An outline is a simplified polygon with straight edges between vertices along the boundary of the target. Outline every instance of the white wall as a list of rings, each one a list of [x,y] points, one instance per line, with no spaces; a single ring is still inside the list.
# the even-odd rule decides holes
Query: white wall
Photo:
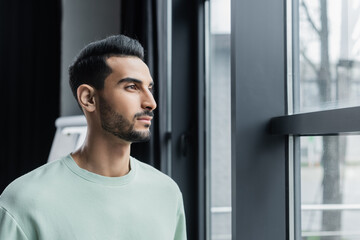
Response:
[[[68,81],[68,67],[72,62],[74,58],[83,47],[89,42],[103,38],[109,35],[118,34],[120,31],[120,0],[62,0],[63,8],[62,33],[62,52],[61,81],[60,110],[61,108],[60,116],[66,116],[82,114],[72,94]]]

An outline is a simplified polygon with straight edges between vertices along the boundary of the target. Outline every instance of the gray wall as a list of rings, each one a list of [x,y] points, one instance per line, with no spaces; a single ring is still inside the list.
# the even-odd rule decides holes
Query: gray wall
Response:
[[[62,44],[61,88],[60,116],[66,116],[82,114],[71,92],[68,82],[68,67],[72,62],[74,58],[83,47],[89,42],[100,39],[109,35],[118,34],[120,31],[120,0],[63,0]]]

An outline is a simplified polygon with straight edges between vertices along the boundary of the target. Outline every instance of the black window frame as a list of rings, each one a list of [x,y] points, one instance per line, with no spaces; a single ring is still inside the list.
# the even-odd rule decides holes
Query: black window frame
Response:
[[[288,142],[286,160],[288,164],[288,176],[287,180],[288,192],[288,197],[287,214],[288,218],[287,225],[287,235],[285,239],[292,239],[299,240],[302,238],[301,229],[301,200],[300,153],[300,136],[331,136],[360,134],[360,106],[352,107],[346,107],[302,113],[292,114],[294,108],[298,113],[297,105],[289,106],[286,114],[271,118],[269,122],[268,132],[273,136],[282,136],[286,138]],[[293,82],[293,77],[299,76],[298,71],[299,52],[292,47],[298,45],[299,24],[298,17],[299,5],[298,0],[285,0],[284,3],[286,11],[285,16],[287,15],[288,25],[284,28],[287,46],[292,49],[286,49],[286,55],[287,63],[292,65],[286,67],[286,78],[284,78],[284,85],[288,95],[287,100],[288,104],[292,104],[297,99],[299,99],[299,93],[295,92],[290,88],[296,84],[300,83],[297,81]],[[290,95],[287,91],[291,91]]]
[[[288,239],[289,233],[289,215],[288,160],[288,136],[278,135],[271,135],[269,129],[269,119],[287,114],[286,55],[286,1],[254,1],[248,0],[240,1],[232,0],[231,9],[232,87],[232,205],[232,239],[265,240],[279,240]]]
[[[231,0],[231,53],[232,151],[232,239],[263,240],[280,240],[291,239],[300,233],[298,216],[300,209],[296,187],[300,180],[295,169],[299,167],[297,162],[291,162],[291,158],[299,154],[291,147],[300,143],[293,136],[350,134],[354,132],[360,132],[360,127],[356,125],[356,120],[360,120],[360,107],[290,115],[288,109],[288,97],[287,24],[287,3],[292,0],[273,1],[261,0],[257,1],[247,0],[239,1]],[[187,217],[188,239],[206,239],[206,197],[206,193],[205,108],[205,49],[204,0],[186,1],[174,0],[172,4],[172,43],[172,103],[171,107],[172,131],[168,136],[171,140],[172,157],[171,162],[172,176],[178,183],[183,192]],[[295,205],[290,205],[291,194],[295,194]],[[295,193],[290,191],[295,187]],[[291,211],[296,213],[290,216]],[[185,95],[188,99],[183,101]]]

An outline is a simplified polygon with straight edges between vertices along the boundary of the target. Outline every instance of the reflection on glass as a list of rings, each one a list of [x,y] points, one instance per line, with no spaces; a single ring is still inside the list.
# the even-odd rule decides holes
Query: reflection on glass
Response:
[[[208,39],[208,77],[207,85],[208,103],[206,108],[208,112],[207,140],[208,144],[207,155],[210,172],[209,185],[209,223],[208,227],[209,239],[216,240],[224,240],[231,239],[231,143],[230,145],[231,137],[230,132],[231,120],[230,67],[230,0],[210,0],[210,19]]]
[[[345,107],[360,105],[360,0],[327,1],[325,0],[299,0],[299,50],[300,59],[299,68],[299,77],[295,78],[295,112],[306,112],[332,108]]]
[[[301,200],[302,212],[301,216],[302,240],[351,240],[360,239],[360,230],[358,226],[360,221],[360,147],[360,135],[352,135],[348,136],[301,137],[300,143],[301,175]]]

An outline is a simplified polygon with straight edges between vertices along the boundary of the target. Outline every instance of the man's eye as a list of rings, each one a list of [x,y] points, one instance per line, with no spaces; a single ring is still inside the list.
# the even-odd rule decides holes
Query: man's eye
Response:
[[[135,90],[137,89],[137,86],[135,85],[130,85],[125,88]]]

